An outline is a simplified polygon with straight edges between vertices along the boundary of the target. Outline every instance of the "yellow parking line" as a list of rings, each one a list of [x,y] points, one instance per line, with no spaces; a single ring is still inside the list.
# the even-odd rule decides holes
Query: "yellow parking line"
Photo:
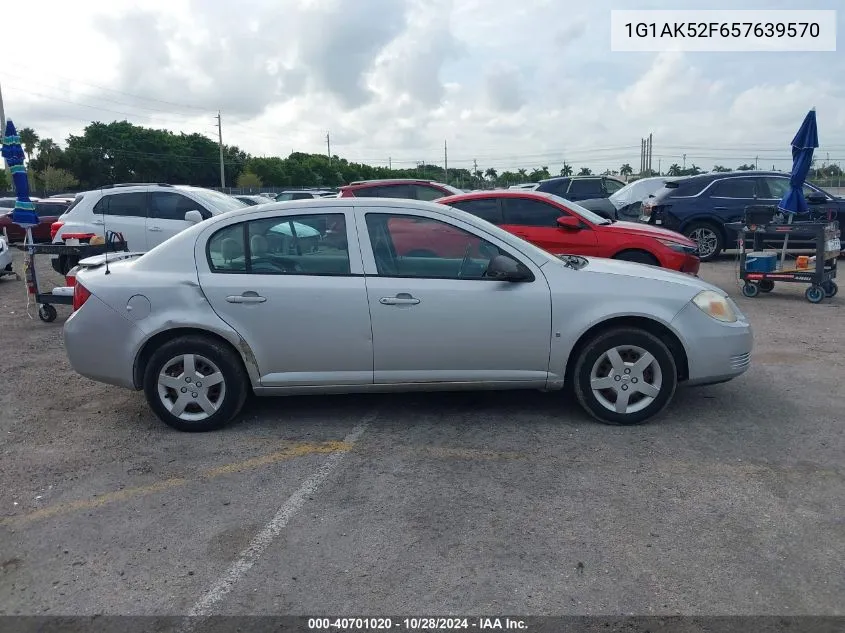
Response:
[[[197,478],[170,478],[144,486],[120,490],[103,494],[91,499],[84,499],[49,506],[24,515],[0,519],[0,526],[27,523],[59,515],[63,515],[85,510],[95,509],[109,504],[147,495],[186,485],[193,482],[212,479],[223,475],[237,473],[276,463],[288,459],[310,455],[350,451],[352,444],[341,441],[326,441],[328,442],[310,443],[306,442],[292,444],[279,451],[224,465],[204,471]]]

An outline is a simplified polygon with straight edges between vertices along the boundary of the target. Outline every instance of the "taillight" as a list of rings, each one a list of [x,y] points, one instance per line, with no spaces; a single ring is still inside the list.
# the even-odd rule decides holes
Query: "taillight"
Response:
[[[74,292],[73,297],[72,310],[76,311],[80,309],[91,295],[90,291],[77,281],[74,286]]]
[[[54,240],[58,232],[64,224],[64,222],[56,221],[51,224],[50,231],[51,241]]]

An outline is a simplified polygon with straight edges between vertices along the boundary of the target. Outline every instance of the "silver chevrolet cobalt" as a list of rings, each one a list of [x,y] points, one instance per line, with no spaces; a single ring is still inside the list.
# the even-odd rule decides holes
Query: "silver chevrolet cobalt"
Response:
[[[77,277],[73,312],[64,327],[65,346],[73,369],[90,379],[144,392],[149,405],[163,422],[185,432],[217,429],[237,416],[250,390],[259,395],[427,390],[506,389],[572,390],[584,410],[603,423],[627,425],[643,422],[665,409],[679,384],[706,384],[727,381],[749,369],[753,330],[727,293],[693,276],[646,265],[581,256],[554,256],[479,218],[448,206],[412,200],[351,198],[272,203],[215,216],[183,231],[145,254],[111,254],[86,260]]]

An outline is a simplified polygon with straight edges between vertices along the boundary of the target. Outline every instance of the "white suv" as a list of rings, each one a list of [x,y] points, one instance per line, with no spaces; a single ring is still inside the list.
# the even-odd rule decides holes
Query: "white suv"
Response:
[[[130,183],[123,185],[111,185],[77,195],[74,201],[51,227],[52,243],[63,243],[63,235],[75,233],[104,235],[108,232],[121,233],[130,251],[147,251],[194,224],[215,215],[247,206],[242,202],[230,196],[208,189],[179,185]],[[52,267],[63,275],[69,268],[69,262],[62,256],[53,256]]]

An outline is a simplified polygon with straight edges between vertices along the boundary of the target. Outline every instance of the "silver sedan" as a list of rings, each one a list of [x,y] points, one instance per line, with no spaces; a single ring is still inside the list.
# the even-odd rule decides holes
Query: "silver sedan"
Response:
[[[395,199],[337,199],[272,203],[215,216],[182,232],[146,253],[86,259],[78,275],[73,312],[64,326],[65,347],[74,370],[93,380],[145,392],[148,403],[162,421],[185,432],[217,429],[237,416],[249,392],[264,395],[382,391],[490,389],[561,390],[569,386],[587,413],[609,424],[640,424],[664,410],[678,386],[723,382],[742,374],[750,365],[753,330],[726,292],[692,276],[646,265],[577,256],[554,256],[475,216],[435,203]]]

